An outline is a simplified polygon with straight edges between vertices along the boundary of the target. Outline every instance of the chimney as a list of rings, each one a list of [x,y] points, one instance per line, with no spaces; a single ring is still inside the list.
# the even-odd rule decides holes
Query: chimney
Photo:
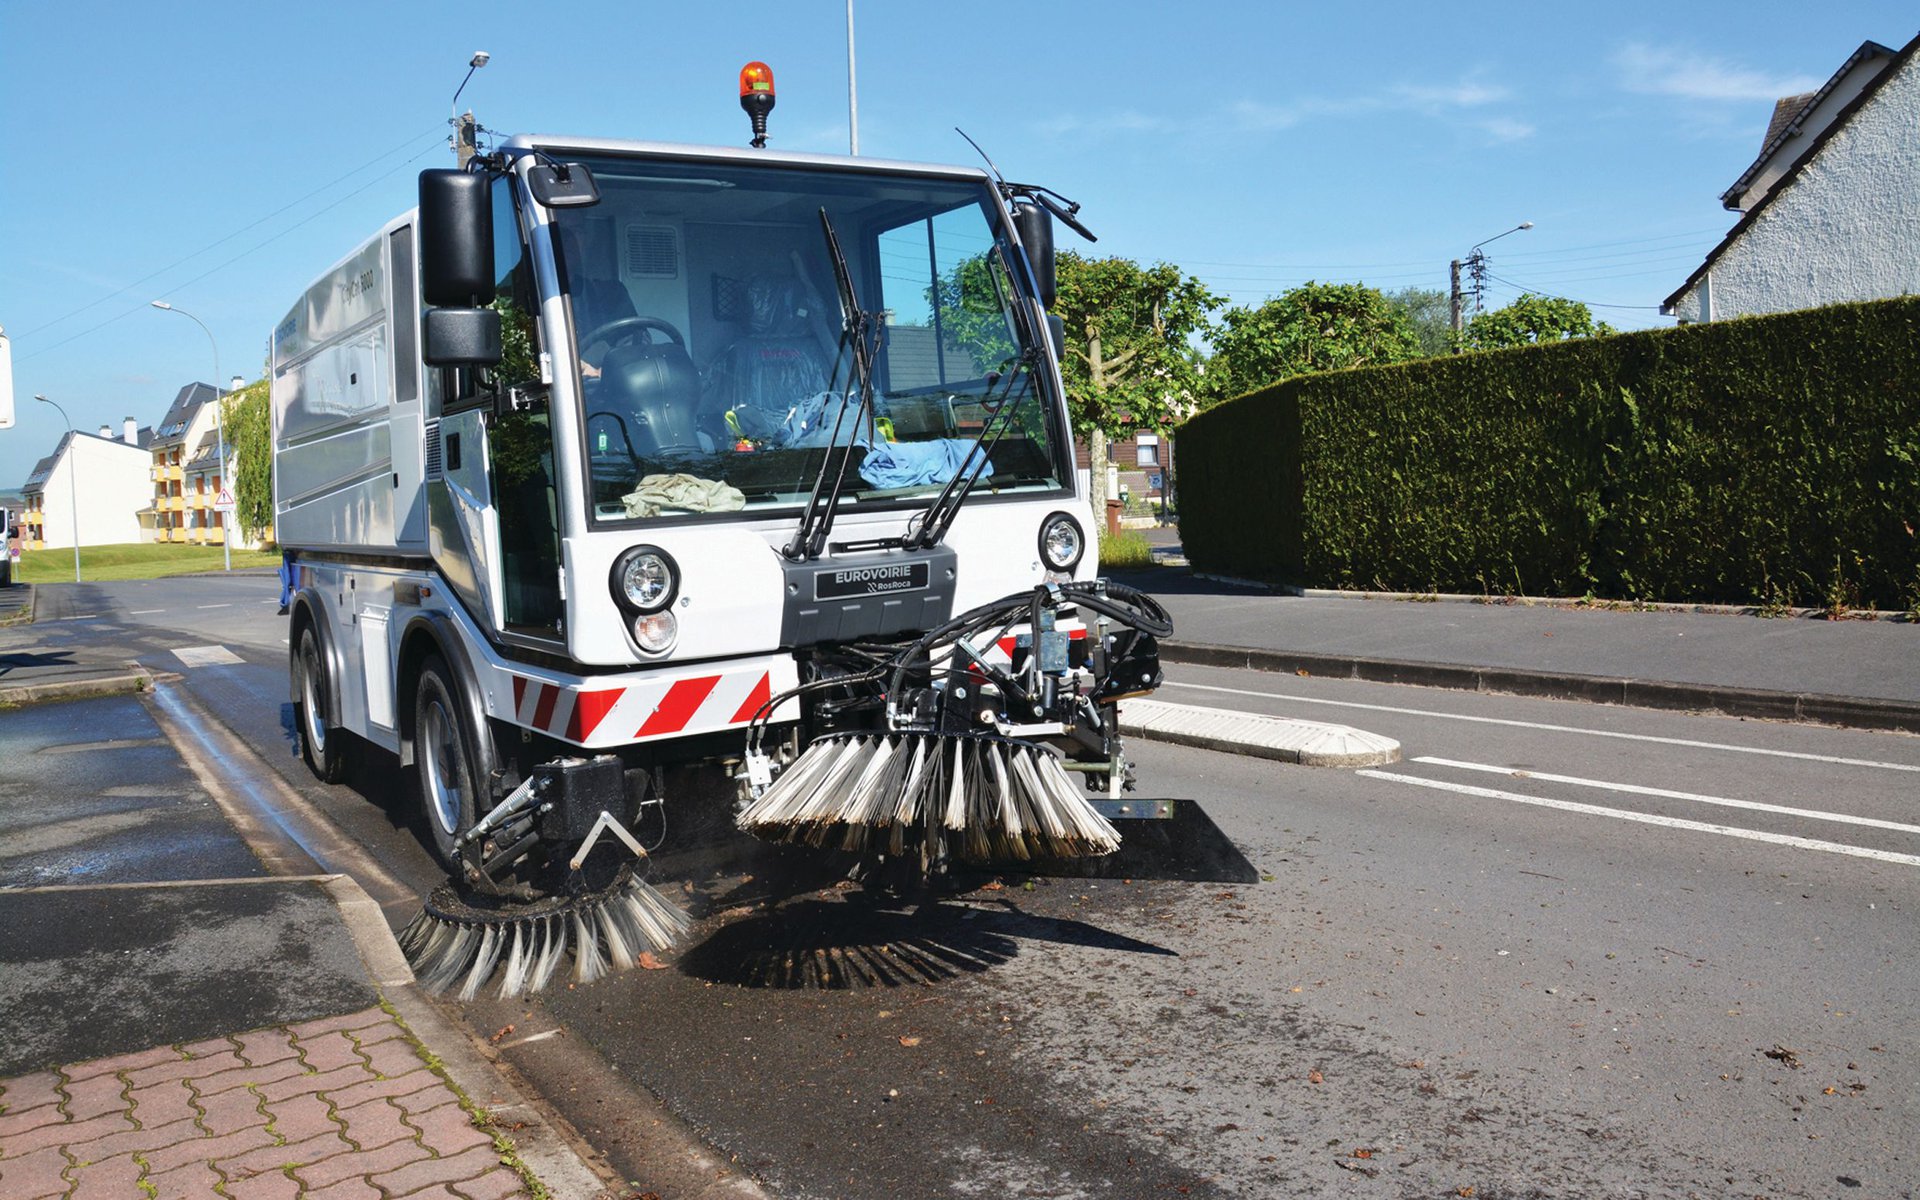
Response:
[[[129,445],[137,445],[138,439],[137,423],[135,417],[129,416],[124,419],[124,442]]]
[[[111,425],[102,424],[99,429],[99,436],[103,439],[111,439]]]

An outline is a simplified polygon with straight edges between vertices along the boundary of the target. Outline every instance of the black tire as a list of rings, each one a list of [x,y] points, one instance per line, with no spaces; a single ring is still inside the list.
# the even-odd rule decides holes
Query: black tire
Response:
[[[291,667],[295,688],[295,726],[303,760],[318,779],[329,784],[340,782],[347,773],[346,734],[327,723],[329,681],[319,635],[311,623],[303,626],[291,655]]]
[[[481,742],[460,699],[459,687],[450,669],[439,655],[431,654],[421,664],[414,699],[413,749],[422,815],[430,848],[451,873],[462,874],[457,838],[473,826],[479,815],[480,783],[487,777],[481,769],[479,750]]]

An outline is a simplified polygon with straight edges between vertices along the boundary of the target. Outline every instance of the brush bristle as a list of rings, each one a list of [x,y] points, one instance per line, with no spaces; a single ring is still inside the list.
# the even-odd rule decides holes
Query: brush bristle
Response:
[[[423,989],[437,993],[458,986],[457,998],[471,1001],[499,967],[499,998],[506,999],[543,990],[556,976],[570,951],[574,959],[573,980],[588,983],[616,969],[630,969],[644,952],[671,948],[691,924],[687,916],[655,888],[636,876],[601,894],[556,909],[550,907],[519,917],[503,912],[465,920],[423,909],[397,938]]]
[[[899,855],[911,848],[925,855],[931,844],[951,834],[952,850],[965,860],[983,862],[1098,856],[1118,849],[1120,838],[1112,825],[1093,808],[1054,755],[1033,744],[997,738],[910,733],[829,735],[813,742],[764,794],[739,815],[740,827],[767,840]]]

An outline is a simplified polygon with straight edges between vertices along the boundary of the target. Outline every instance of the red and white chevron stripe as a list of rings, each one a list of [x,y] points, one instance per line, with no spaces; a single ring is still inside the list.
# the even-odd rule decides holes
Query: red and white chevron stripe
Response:
[[[509,717],[515,723],[588,748],[606,748],[662,738],[700,734],[747,724],[772,695],[793,685],[791,667],[784,672],[763,663],[732,671],[634,679],[630,676],[614,681],[591,679],[562,683],[513,674],[513,712]],[[793,719],[790,707],[780,719]]]

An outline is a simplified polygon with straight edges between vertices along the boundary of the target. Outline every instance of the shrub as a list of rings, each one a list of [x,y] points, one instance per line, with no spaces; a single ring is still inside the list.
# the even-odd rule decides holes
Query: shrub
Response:
[[[1293,378],[1202,413],[1181,427],[1183,544],[1196,567],[1223,573],[1326,587],[1537,594],[1708,602],[1828,604],[1835,594],[1897,609],[1920,601],[1920,298],[1906,298]]]

